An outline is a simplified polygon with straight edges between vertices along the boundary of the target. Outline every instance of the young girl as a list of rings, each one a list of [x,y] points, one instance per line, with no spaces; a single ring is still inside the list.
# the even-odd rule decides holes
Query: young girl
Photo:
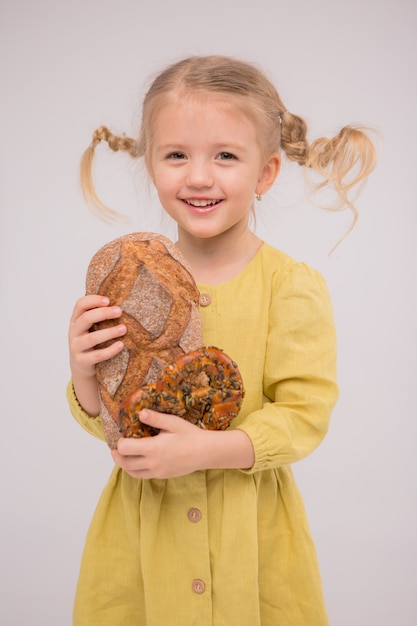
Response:
[[[309,146],[304,120],[286,110],[274,87],[256,67],[230,58],[213,56],[188,58],[167,68],[155,79],[144,100],[140,139],[113,136],[104,126],[97,130],[83,161],[83,187],[89,202],[105,211],[92,187],[90,167],[94,147],[104,139],[113,150],[125,150],[134,157],[143,157],[164,209],[179,224],[177,245],[189,265],[204,298],[201,307],[205,345],[222,347],[238,364],[247,390],[240,413],[227,431],[204,431],[180,418],[145,410],[140,420],[161,430],[155,438],[119,440],[117,450],[112,451],[115,467],[96,509],[84,550],[74,610],[75,626],[325,626],[327,622],[316,555],[302,502],[290,466],[313,451],[324,438],[338,391],[335,376],[336,344],[332,313],[325,282],[319,273],[260,240],[248,227],[255,196],[258,201],[271,188],[279,172],[282,151],[290,159],[318,171],[338,192],[342,202],[349,205],[347,190],[367,177],[374,164],[374,148],[364,131],[346,126],[333,140],[320,139]],[[89,333],[92,324],[104,319],[117,319],[122,312],[101,296],[89,295],[77,300],[72,317],[69,333],[72,380],[67,391],[72,414],[88,432],[103,439],[94,364],[110,358],[123,349],[124,325]],[[109,348],[93,349],[106,340],[113,340]]]

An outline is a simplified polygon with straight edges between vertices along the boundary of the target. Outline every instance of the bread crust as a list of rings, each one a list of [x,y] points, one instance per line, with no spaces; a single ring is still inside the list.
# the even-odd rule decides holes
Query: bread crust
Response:
[[[202,323],[199,308],[199,291],[185,260],[174,243],[162,235],[148,232],[139,232],[122,236],[108,243],[98,250],[91,260],[86,274],[86,294],[106,295],[110,300],[110,304],[120,306],[123,314],[116,320],[108,320],[95,325],[92,330],[122,323],[126,325],[127,331],[123,339],[125,346],[121,352],[111,359],[97,364],[96,369],[104,432],[107,444],[114,449],[121,435],[116,422],[121,401],[134,389],[157,380],[163,368],[180,356],[203,346]]]

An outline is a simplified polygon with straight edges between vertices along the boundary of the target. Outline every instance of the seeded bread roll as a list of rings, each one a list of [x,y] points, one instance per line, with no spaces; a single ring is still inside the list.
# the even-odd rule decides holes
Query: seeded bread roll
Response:
[[[180,356],[203,346],[202,323],[199,308],[199,291],[184,259],[174,244],[163,235],[141,232],[120,237],[102,247],[93,257],[88,267],[86,279],[86,293],[109,296],[111,305],[119,305],[123,310],[120,318],[99,323],[92,330],[122,323],[126,325],[127,331],[123,339],[125,348],[113,358],[98,364],[96,368],[105,438],[110,448],[115,448],[120,435],[117,420],[120,403],[133,390],[143,385],[156,381],[163,368]]]

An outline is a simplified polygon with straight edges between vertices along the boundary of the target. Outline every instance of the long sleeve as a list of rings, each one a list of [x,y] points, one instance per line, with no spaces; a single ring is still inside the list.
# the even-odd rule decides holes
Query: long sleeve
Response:
[[[326,284],[321,274],[301,263],[296,263],[287,268],[281,275],[277,274],[273,278],[269,317],[269,327],[266,348],[263,387],[265,402],[261,409],[252,412],[237,426],[247,433],[253,443],[256,460],[250,472],[292,463],[306,456],[318,446],[327,432],[332,409],[337,399],[338,389],[336,382],[336,339],[331,305]]]
[[[66,394],[70,410],[75,419],[88,433],[100,439],[105,440],[103,430],[102,420],[100,416],[94,417],[89,416],[82,408],[78,401],[71,380],[67,386]]]

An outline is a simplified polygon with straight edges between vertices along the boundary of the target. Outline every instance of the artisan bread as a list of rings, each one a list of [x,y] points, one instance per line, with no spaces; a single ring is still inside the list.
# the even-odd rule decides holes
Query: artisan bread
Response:
[[[91,330],[122,323],[126,325],[127,331],[123,339],[125,348],[113,358],[98,364],[96,370],[105,438],[110,448],[115,448],[120,435],[117,421],[120,403],[128,394],[139,387],[156,381],[164,367],[179,357],[203,346],[202,325],[199,309],[199,291],[186,263],[178,249],[170,240],[159,234],[140,232],[120,237],[103,246],[93,257],[87,270],[86,281],[86,293],[105,295],[110,299],[110,304],[121,306],[122,316],[116,320],[106,321],[95,325]]]

